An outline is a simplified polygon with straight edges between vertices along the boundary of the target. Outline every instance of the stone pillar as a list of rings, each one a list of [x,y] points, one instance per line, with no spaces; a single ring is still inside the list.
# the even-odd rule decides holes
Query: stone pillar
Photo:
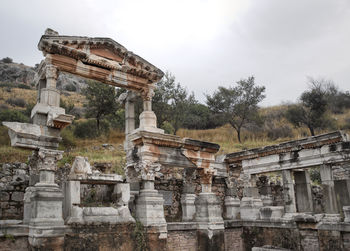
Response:
[[[65,182],[64,187],[64,218],[66,223],[69,224],[75,222],[83,222],[83,214],[82,210],[79,206],[81,202],[80,197],[80,181],[74,181],[70,180]]]
[[[283,196],[285,213],[290,214],[296,213],[296,205],[295,196],[293,179],[291,170],[284,170],[282,171],[283,191]]]
[[[195,202],[196,196],[194,192],[194,188],[192,184],[185,184],[183,193],[181,196],[182,216],[182,221],[193,221],[195,216],[196,211]]]
[[[136,96],[132,91],[128,91],[127,94],[127,96],[125,102],[125,135],[127,135],[131,133],[135,130],[135,104],[134,106],[135,96]]]
[[[332,171],[332,167],[333,166],[324,164],[325,165],[321,165],[320,170],[320,174],[322,182],[323,192],[323,200],[325,208],[325,213],[328,214],[338,214],[339,212],[336,199]]]
[[[263,203],[259,195],[259,192],[257,187],[256,186],[256,175],[250,175],[248,184],[246,181],[246,187],[244,187],[243,193],[243,197],[240,204],[241,219],[244,220],[256,220],[260,218],[260,213],[259,211],[262,206],[263,208]]]
[[[62,250],[64,241],[64,223],[62,215],[62,206],[63,196],[61,190],[54,181],[57,161],[62,157],[62,151],[43,149],[39,149],[37,152],[38,158],[39,180],[32,189],[30,198],[31,206],[31,217],[29,223],[29,233],[28,237],[30,245],[34,248],[39,248],[44,246],[48,249]]]
[[[303,171],[294,171],[295,186],[297,206],[298,212],[305,212],[312,213],[313,211],[313,206],[312,193],[311,189],[309,172],[307,170]]]
[[[152,110],[152,98],[154,95],[153,87],[151,85],[148,89],[144,89],[142,93],[141,92],[141,96],[143,100],[143,111],[140,115],[140,123],[139,130],[148,131],[158,133],[164,133],[164,130],[157,128],[157,119],[155,114]]]
[[[45,104],[50,106],[54,106],[59,107],[60,105],[60,91],[56,88],[56,84],[58,76],[58,70],[52,65],[47,65],[45,69],[46,71],[46,87],[41,89],[40,90],[40,103]]]

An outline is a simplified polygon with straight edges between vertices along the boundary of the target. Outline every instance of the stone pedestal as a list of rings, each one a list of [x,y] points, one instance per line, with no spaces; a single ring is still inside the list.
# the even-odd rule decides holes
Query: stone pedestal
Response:
[[[240,207],[241,219],[244,220],[256,220],[260,218],[260,208],[263,207],[263,203],[261,199],[259,197],[258,189],[255,187],[247,187],[245,188],[244,189],[244,196],[241,201],[240,203]]]
[[[40,149],[37,153],[38,158],[37,165],[39,172],[39,182],[35,184],[35,186],[30,189],[30,196],[31,214],[29,222],[29,233],[28,237],[29,243],[33,248],[42,248],[44,245],[46,249],[63,250],[64,234],[65,229],[62,212],[63,196],[61,189],[54,182],[57,159],[58,161],[62,156],[62,152],[60,151],[44,149]]]
[[[195,194],[189,194],[185,193],[187,194],[182,194],[181,198],[182,212],[182,221],[193,221],[196,213],[196,208],[195,204],[196,196]]]
[[[145,227],[154,226],[158,227],[160,232],[166,234],[167,230],[166,229],[166,221],[164,215],[164,200],[162,195],[158,193],[158,191],[154,189],[154,181],[143,181],[143,190],[142,188],[136,202],[136,217]]]
[[[225,196],[225,203],[224,201],[225,211],[224,218],[227,220],[233,220],[238,219],[238,218],[240,214],[240,201],[238,197],[230,196]]]
[[[215,194],[211,192],[206,193],[202,192],[197,196],[197,197],[195,201],[196,211],[196,215],[195,219],[198,223],[199,225],[199,229],[208,229],[208,225],[210,225],[209,229],[223,229],[223,222],[221,204],[219,200]]]

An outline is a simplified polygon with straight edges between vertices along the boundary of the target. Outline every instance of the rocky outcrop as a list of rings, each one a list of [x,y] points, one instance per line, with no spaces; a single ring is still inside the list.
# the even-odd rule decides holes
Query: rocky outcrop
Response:
[[[34,80],[36,71],[34,67],[27,66],[23,64],[13,63],[5,63],[0,60],[0,82],[14,83],[14,84],[24,84],[30,87],[34,84]],[[80,93],[85,88],[87,84],[87,80],[77,76],[71,74],[65,73],[60,73],[60,74],[57,80],[57,89],[62,90],[71,91]]]
[[[33,67],[30,67],[23,64],[11,63],[5,63],[1,61],[0,62],[0,81],[4,82],[21,83],[25,84],[30,85],[34,82],[35,71]]]

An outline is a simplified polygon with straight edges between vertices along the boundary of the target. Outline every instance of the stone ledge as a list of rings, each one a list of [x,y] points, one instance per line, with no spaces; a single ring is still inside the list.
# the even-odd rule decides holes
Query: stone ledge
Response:
[[[28,236],[29,232],[29,228],[28,225],[23,225],[21,220],[19,225],[17,222],[19,221],[13,222],[11,224],[11,220],[4,220],[6,221],[1,220],[0,223],[0,237],[6,237],[6,235],[16,236],[17,237],[24,236]]]
[[[171,223],[167,223],[167,227],[168,231],[178,231],[193,230],[197,230],[197,222],[169,222]]]

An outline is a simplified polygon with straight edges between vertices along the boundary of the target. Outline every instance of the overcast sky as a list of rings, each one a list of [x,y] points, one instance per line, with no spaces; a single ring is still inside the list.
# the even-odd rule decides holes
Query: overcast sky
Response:
[[[50,1],[46,0],[1,0],[0,15],[0,58],[8,56],[19,62],[32,66],[44,59],[36,44],[48,26],[63,35],[75,35],[99,37],[110,37],[164,71],[171,71],[180,83],[196,95],[197,99],[204,101],[204,93],[212,93],[219,85],[228,86],[243,78],[254,75],[257,84],[266,86],[266,98],[262,105],[275,105],[287,101],[295,101],[302,91],[307,88],[307,75],[316,78],[321,77],[331,79],[343,90],[350,90],[350,0],[186,0],[127,0],[123,1],[111,0],[69,0]]]

